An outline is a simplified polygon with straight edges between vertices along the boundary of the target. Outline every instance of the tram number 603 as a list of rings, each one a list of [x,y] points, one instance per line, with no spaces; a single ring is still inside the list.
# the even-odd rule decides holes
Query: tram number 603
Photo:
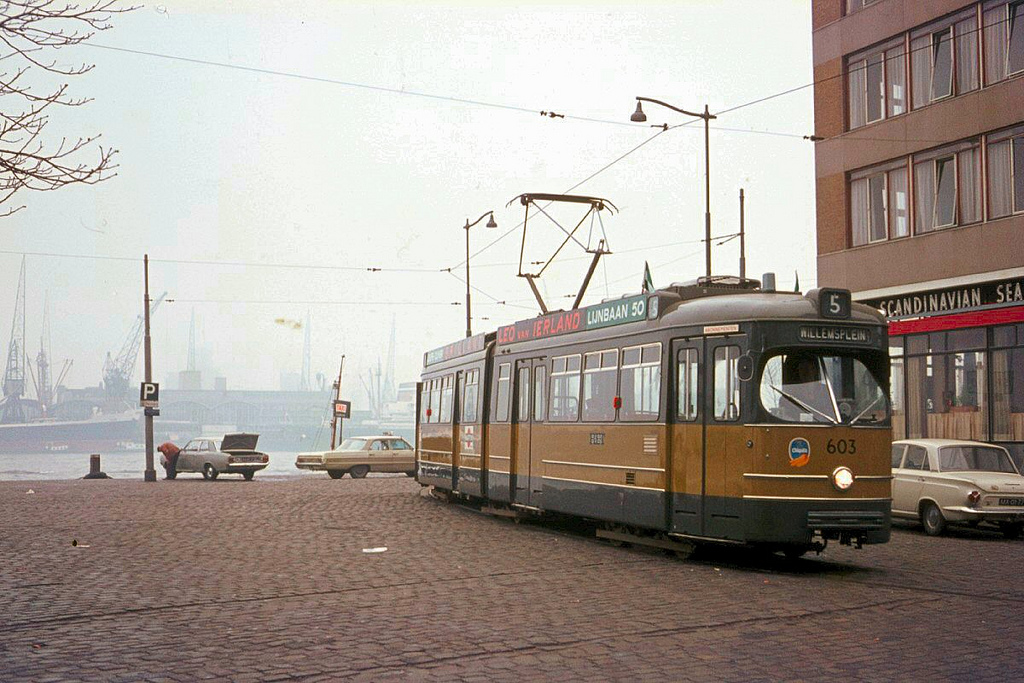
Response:
[[[856,454],[857,451],[855,439],[837,439],[839,440],[829,439],[826,446],[827,453],[832,454]]]

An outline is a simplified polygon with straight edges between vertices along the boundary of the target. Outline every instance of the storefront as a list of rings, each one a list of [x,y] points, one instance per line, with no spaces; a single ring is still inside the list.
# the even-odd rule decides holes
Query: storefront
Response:
[[[949,286],[901,292],[863,292],[854,299],[881,309],[889,319],[894,438],[960,438],[986,441],[1006,446],[1020,468],[1024,469],[1024,273],[1013,277],[961,283]]]

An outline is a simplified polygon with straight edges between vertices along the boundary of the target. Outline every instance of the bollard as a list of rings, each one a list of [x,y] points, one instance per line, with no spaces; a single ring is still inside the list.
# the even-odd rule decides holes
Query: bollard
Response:
[[[101,471],[100,458],[100,454],[90,454],[90,472],[82,478],[85,479],[105,479],[110,478],[108,475]]]

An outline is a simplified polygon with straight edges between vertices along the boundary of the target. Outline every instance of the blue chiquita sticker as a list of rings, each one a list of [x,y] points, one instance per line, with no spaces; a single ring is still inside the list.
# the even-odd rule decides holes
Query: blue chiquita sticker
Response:
[[[790,465],[794,467],[801,467],[809,463],[811,451],[809,443],[805,438],[794,438],[789,445],[789,449]]]

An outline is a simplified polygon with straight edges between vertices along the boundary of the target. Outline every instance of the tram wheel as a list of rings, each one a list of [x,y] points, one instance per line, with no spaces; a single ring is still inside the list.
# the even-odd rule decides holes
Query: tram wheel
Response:
[[[628,528],[624,525],[611,523],[607,523],[604,525],[606,530],[627,535],[629,532]],[[606,538],[607,542],[614,547],[632,547],[629,542],[617,539]]]
[[[921,511],[921,521],[927,535],[932,536],[939,536],[944,532],[946,525],[946,521],[940,509],[933,503],[929,502],[924,505]]]
[[[791,546],[783,549],[784,556],[789,560],[793,561],[801,558],[808,552],[809,548],[804,546]]]

